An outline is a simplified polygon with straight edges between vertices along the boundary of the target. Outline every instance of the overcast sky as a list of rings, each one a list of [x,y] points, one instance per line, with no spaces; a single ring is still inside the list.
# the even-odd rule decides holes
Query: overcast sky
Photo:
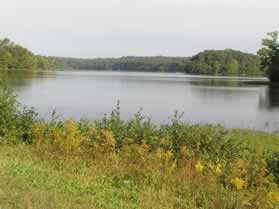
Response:
[[[177,56],[189,56],[205,49],[217,49],[232,48],[255,53],[260,46],[261,40],[267,31],[279,30],[279,0],[0,0],[0,38],[6,37],[30,49],[37,54],[45,55],[79,57],[115,57],[131,55],[148,56],[156,55]]]

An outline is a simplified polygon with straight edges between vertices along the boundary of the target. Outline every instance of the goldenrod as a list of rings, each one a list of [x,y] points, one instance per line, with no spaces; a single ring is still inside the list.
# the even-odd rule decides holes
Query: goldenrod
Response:
[[[198,161],[196,165],[195,164],[196,171],[201,172],[203,171],[204,167],[200,161]]]
[[[244,188],[246,181],[241,178],[237,177],[233,179],[232,182],[234,186],[237,190],[240,190]]]

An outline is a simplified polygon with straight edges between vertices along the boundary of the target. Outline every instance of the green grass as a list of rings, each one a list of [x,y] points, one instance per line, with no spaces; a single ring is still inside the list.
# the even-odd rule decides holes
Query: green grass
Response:
[[[260,131],[244,130],[233,130],[232,133],[240,140],[242,140],[248,142],[251,147],[255,148],[258,153],[260,154],[270,152],[279,152],[279,134],[277,133],[268,133]]]
[[[97,175],[92,169],[88,170],[80,170],[75,173],[68,172],[68,170],[57,170],[52,167],[50,163],[46,162],[42,163],[35,160],[28,159],[24,154],[31,154],[22,146],[20,151],[10,147],[5,147],[4,149],[8,148],[10,153],[1,149],[0,156],[0,174],[1,178],[0,185],[0,208],[58,208],[104,208],[138,208],[139,198],[138,186],[130,180],[126,182],[122,179],[113,176]],[[11,152],[18,152],[23,155],[19,157],[9,157]]]

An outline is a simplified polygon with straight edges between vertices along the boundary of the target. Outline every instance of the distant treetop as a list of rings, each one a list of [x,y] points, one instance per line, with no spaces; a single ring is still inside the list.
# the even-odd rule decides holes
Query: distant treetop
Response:
[[[258,75],[262,75],[263,73],[260,68],[260,60],[258,56],[251,54],[231,49],[226,49],[224,50],[206,50],[196,55],[191,58],[187,66],[186,64],[185,71],[186,73],[195,74],[221,75],[233,75],[237,76],[242,75],[249,75],[253,76]]]

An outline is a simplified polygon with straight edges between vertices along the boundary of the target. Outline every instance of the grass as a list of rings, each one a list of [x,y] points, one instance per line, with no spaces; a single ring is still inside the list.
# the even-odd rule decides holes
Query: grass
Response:
[[[94,169],[83,169],[76,172],[71,172],[67,169],[57,170],[48,162],[43,163],[35,159],[31,159],[32,155],[25,145],[18,147],[2,147],[1,152],[0,168],[1,180],[0,186],[1,190],[0,197],[0,204],[1,208],[84,208],[136,208],[139,199],[136,185],[131,182],[125,184],[119,179],[112,176],[98,175]],[[10,157],[11,153],[13,153],[14,157]]]
[[[254,148],[257,152],[258,154],[270,152],[279,152],[279,133],[268,133],[260,131],[242,130],[232,130],[233,134],[235,134],[238,139],[245,141],[249,144],[249,146]]]
[[[44,143],[31,143],[1,144],[0,149],[0,208],[11,209],[39,208],[44,209],[69,209],[104,208],[108,209],[125,208],[149,208],[160,209],[179,208],[183,209],[206,208],[279,208],[278,204],[274,202],[276,197],[270,202],[266,195],[271,194],[279,195],[278,191],[274,185],[264,186],[262,181],[258,182],[254,178],[269,180],[259,173],[264,168],[258,161],[256,167],[247,159],[247,165],[240,165],[240,169],[247,169],[244,179],[259,185],[237,189],[231,181],[226,179],[227,177],[231,179],[239,175],[237,167],[239,162],[235,161],[230,165],[223,162],[222,173],[219,177],[215,172],[214,161],[204,159],[196,161],[197,156],[191,156],[186,153],[183,161],[181,156],[174,159],[168,151],[156,149],[156,152],[150,152],[149,148],[133,143],[121,149],[116,153],[112,150],[94,147],[94,153],[85,153],[85,150],[72,150],[69,154],[68,149],[62,150],[59,144],[48,143],[51,139],[45,139]],[[258,132],[254,138],[255,132],[238,130],[228,133],[238,137],[241,136],[256,147],[261,143],[261,139],[266,139],[257,155],[270,149],[278,151],[277,135]],[[106,147],[113,146],[114,135],[109,132],[101,132],[99,136],[95,136],[97,140],[105,139],[100,144],[107,142]],[[63,137],[70,136],[74,138],[81,137],[75,132],[74,128],[69,126],[65,136],[60,136],[70,144],[72,139]],[[199,161],[204,168],[196,169]],[[258,169],[255,174],[251,174],[251,169]],[[270,146],[272,142],[277,146]],[[79,148],[86,145],[79,144]],[[199,132],[204,128],[200,127]]]

